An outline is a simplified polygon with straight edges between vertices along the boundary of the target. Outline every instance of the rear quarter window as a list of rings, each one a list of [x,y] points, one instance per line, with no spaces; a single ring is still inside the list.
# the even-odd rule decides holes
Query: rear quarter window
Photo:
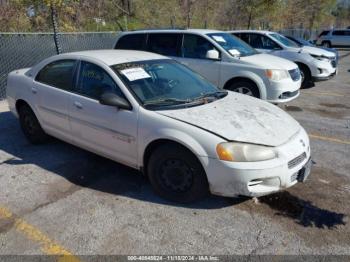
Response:
[[[146,48],[146,34],[129,34],[131,35],[126,35],[121,37],[116,44],[114,48],[116,49],[120,49],[139,50],[145,50]]]

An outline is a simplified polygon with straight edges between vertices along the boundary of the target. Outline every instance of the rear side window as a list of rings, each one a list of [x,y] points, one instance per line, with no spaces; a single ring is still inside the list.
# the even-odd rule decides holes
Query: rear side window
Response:
[[[180,54],[181,38],[182,34],[173,34],[175,33],[169,34],[158,33],[156,34],[149,34],[148,43],[149,51],[163,55],[170,56],[179,56]]]
[[[236,35],[238,37],[245,42],[249,44],[249,34],[245,33],[240,33]]]
[[[335,32],[334,30],[332,34],[338,36],[344,36],[345,35],[345,31],[343,30],[336,30]]]
[[[120,38],[116,44],[115,49],[120,49],[139,50],[145,50],[146,48],[146,34],[129,34],[131,35],[126,35]]]
[[[73,86],[73,73],[75,68],[76,62],[75,60],[60,60],[51,63],[47,65],[42,69],[40,71],[37,75],[35,79],[36,81],[55,87],[65,90],[71,90]]]

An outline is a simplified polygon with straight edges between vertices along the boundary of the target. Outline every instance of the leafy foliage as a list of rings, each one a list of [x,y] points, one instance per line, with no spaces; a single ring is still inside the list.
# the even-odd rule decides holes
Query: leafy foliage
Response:
[[[350,0],[219,0],[92,0],[0,0],[0,21],[1,31],[52,31],[50,6],[53,6],[57,11],[60,31],[111,31],[128,30],[144,28],[155,28],[182,27],[227,29],[244,28],[272,29],[277,30],[283,28],[301,28],[312,29],[331,26],[340,27],[350,26]]]

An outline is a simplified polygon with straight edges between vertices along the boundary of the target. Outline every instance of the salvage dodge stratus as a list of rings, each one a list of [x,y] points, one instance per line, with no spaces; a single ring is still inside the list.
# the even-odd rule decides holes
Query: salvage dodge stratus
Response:
[[[47,140],[48,134],[98,154],[138,169],[146,173],[153,187],[158,194],[173,201],[186,202],[197,200],[210,192],[217,195],[230,196],[244,195],[249,196],[261,196],[289,187],[306,179],[310,172],[310,154],[309,139],[303,128],[291,117],[276,106],[249,96],[218,89],[200,76],[184,66],[163,56],[139,51],[113,50],[99,50],[64,54],[51,57],[33,67],[12,72],[8,77],[8,100],[11,111],[19,118],[24,134],[32,143],[41,143]]]

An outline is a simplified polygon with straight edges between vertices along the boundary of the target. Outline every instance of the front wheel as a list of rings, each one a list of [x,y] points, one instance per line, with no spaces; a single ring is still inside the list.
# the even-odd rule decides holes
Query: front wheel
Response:
[[[322,44],[322,46],[326,48],[330,48],[331,47],[331,43],[328,41],[323,41]]]
[[[311,73],[308,67],[302,64],[298,64],[300,70],[301,78],[302,84],[301,82],[301,87],[304,88],[309,87],[309,86],[311,82]]]
[[[167,144],[159,147],[152,153],[147,166],[147,173],[153,189],[162,197],[175,202],[186,203],[192,202],[200,199],[204,197],[208,194],[209,188],[205,172],[201,164],[193,154],[185,148],[179,145],[171,144]]]
[[[41,144],[47,141],[49,137],[48,136],[44,131],[41,126],[39,122],[31,108],[27,105],[21,105],[18,110],[19,118],[21,127],[23,132],[29,141],[34,144]]]
[[[249,81],[246,81],[242,80],[244,81],[240,81],[232,83],[227,89],[231,91],[251,96],[258,98],[260,98],[259,91],[256,85],[253,83]]]

